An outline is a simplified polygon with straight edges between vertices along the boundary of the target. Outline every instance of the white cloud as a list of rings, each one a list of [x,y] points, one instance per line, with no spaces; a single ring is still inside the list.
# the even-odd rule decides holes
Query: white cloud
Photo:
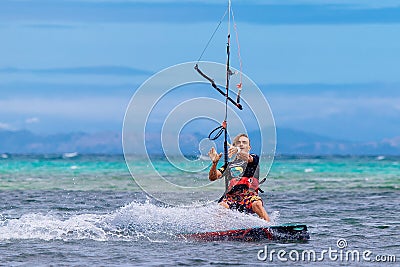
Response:
[[[37,117],[30,117],[32,118],[27,118],[25,121],[25,123],[30,124],[36,123],[40,122],[40,119]]]
[[[398,116],[398,110],[396,110],[400,101],[399,97],[352,97],[348,98],[344,97],[320,96],[280,96],[276,95],[268,97],[272,109],[278,120],[282,122],[293,122],[301,120],[301,121],[313,119],[324,119],[329,120],[333,117],[339,117],[354,116],[359,118],[363,118],[362,113],[366,116],[373,114],[378,117],[385,118]],[[355,126],[358,124],[355,121]]]
[[[0,130],[14,130],[14,128],[9,124],[0,122]]]

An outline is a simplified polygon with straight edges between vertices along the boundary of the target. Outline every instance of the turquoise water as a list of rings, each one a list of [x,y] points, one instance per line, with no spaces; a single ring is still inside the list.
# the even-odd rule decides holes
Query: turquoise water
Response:
[[[125,162],[123,156],[99,156],[83,155],[73,158],[66,159],[56,155],[17,155],[4,159],[0,159],[0,174],[2,179],[0,190],[17,189],[48,190],[58,189],[69,190],[125,190],[136,191],[141,190],[133,181]],[[363,188],[372,190],[389,189],[398,190],[400,186],[400,157],[377,157],[373,156],[357,157],[283,157],[276,158],[269,174],[266,186],[270,191],[293,190],[314,190],[323,189],[342,190],[346,189],[355,190]],[[154,165],[160,168],[164,168],[163,172],[172,176],[176,175],[175,179],[187,180],[178,169],[171,167],[167,160],[158,159]],[[148,166],[136,161],[137,166],[141,166],[142,172],[146,173]],[[199,179],[203,179],[207,182],[207,170],[198,175]],[[266,169],[261,172],[266,175]],[[207,161],[205,166],[209,166]]]
[[[257,260],[257,252],[267,245],[269,249],[321,250],[330,247],[337,248],[336,243],[339,238],[345,238],[349,248],[363,250],[370,249],[374,255],[383,254],[396,255],[400,261],[399,219],[400,187],[400,157],[367,156],[363,157],[277,157],[272,167],[262,195],[266,208],[273,220],[273,224],[290,223],[304,223],[308,225],[311,237],[310,241],[303,243],[283,243],[272,241],[254,243],[222,242],[196,242],[177,239],[177,233],[186,232],[220,230],[264,225],[268,224],[256,217],[222,209],[214,203],[187,208],[180,206],[169,206],[145,194],[133,180],[122,155],[80,155],[68,158],[58,155],[3,155],[0,159],[0,263],[6,265],[18,265],[22,263],[30,265],[124,265],[135,266],[218,265],[282,265],[279,261],[268,262]],[[155,167],[166,173],[178,183],[188,183],[188,177],[199,180],[207,179],[206,172],[182,176],[180,170],[174,170],[165,159],[155,159]],[[182,204],[192,203],[194,195],[179,191],[164,193]],[[200,204],[205,204],[222,193],[218,187],[204,190]],[[323,265],[336,266],[339,262],[325,259]],[[138,161],[138,166],[142,166],[141,175],[146,176],[146,165]],[[322,264],[306,262],[296,262],[301,265]]]

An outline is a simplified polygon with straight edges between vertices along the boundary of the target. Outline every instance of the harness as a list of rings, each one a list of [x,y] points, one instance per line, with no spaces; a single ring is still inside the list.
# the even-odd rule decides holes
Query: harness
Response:
[[[258,193],[258,191],[263,191],[259,189],[259,184],[260,184],[258,179],[254,177],[236,177],[238,178],[233,178],[229,181],[228,186],[227,193],[231,193],[236,191],[240,191],[244,189],[254,191]]]

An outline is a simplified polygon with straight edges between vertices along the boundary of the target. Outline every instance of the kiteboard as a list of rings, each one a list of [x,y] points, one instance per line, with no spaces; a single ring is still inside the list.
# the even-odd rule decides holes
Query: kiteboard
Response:
[[[220,231],[189,233],[180,234],[179,237],[189,240],[204,241],[243,241],[247,242],[269,240],[292,241],[304,241],[309,240],[310,237],[306,225],[302,224],[285,224],[283,225],[272,226],[264,227],[256,227],[244,229],[236,229]]]

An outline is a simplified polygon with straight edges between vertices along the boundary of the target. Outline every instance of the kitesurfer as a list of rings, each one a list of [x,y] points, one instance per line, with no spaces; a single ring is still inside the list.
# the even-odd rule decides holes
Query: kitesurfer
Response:
[[[226,178],[226,190],[224,195],[219,204],[226,208],[235,209],[242,212],[251,213],[255,213],[261,218],[269,222],[271,220],[263,206],[263,202],[261,198],[258,194],[259,188],[259,156],[255,154],[250,154],[250,138],[245,134],[239,134],[234,138],[233,143],[227,152],[230,159],[235,153],[236,155],[234,159],[217,170],[217,167],[218,162],[222,156],[222,153],[217,153],[214,147],[212,147],[208,154],[212,161],[212,165],[208,175],[211,182],[224,177]]]

